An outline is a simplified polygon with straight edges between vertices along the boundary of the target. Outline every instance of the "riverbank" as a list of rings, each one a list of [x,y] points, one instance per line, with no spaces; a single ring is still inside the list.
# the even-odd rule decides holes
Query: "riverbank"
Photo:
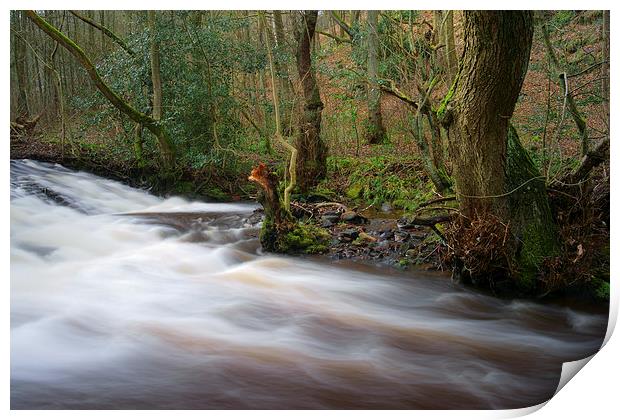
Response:
[[[451,275],[453,267],[446,257],[448,249],[439,234],[426,227],[412,225],[407,222],[407,210],[415,209],[423,202],[433,197],[432,190],[415,164],[375,159],[358,166],[352,158],[330,160],[328,178],[321,183],[308,202],[308,197],[293,196],[293,211],[303,222],[324,230],[330,235],[322,255],[332,260],[350,260],[403,270],[414,269],[432,270]],[[243,165],[235,167],[237,171],[228,173],[204,167],[200,170],[182,169],[167,179],[163,179],[157,168],[149,166],[140,169],[126,160],[111,158],[109,154],[90,153],[82,148],[63,154],[57,144],[39,139],[33,139],[26,141],[11,141],[11,159],[30,159],[61,164],[69,168],[85,171],[120,181],[128,185],[144,189],[161,196],[177,195],[198,201],[230,201],[255,200],[255,189],[247,180],[247,172],[243,172]],[[574,248],[583,250],[578,254],[563,257],[575,262],[576,276],[583,276],[583,257],[596,261],[597,270],[590,281],[572,281],[568,279],[552,279],[566,284],[552,291],[551,296],[566,295],[606,303],[609,298],[608,268],[609,259],[599,245],[605,243],[605,236],[598,235],[597,242],[586,242],[581,232],[569,232],[565,235],[574,237]],[[520,296],[519,292],[509,282],[500,280],[492,285],[491,292],[503,296]],[[252,217],[258,222],[263,216],[259,212]],[[563,213],[559,216],[565,219],[576,216]],[[320,209],[312,208],[317,202],[322,203]]]
[[[313,204],[307,202],[306,197],[294,196],[293,211],[297,217],[326,230],[332,236],[325,254],[334,259],[352,259],[405,269],[413,265],[429,270],[450,271],[442,262],[440,238],[427,228],[399,227],[398,221],[405,213],[430,196],[432,191],[423,174],[422,168],[413,163],[392,162],[386,159],[374,159],[364,165],[359,165],[351,158],[330,160],[330,174],[310,197],[310,201],[336,202],[336,205],[327,205],[308,217],[308,208]],[[219,201],[255,200],[256,192],[254,185],[246,180],[248,171],[226,173],[220,170],[182,168],[169,179],[162,179],[159,169],[154,166],[139,167],[125,159],[116,159],[108,153],[96,153],[78,142],[64,153],[57,143],[38,137],[29,139],[11,140],[11,159],[27,159],[60,164],[68,168],[85,171],[122,182],[133,187],[142,188],[161,196],[177,195],[196,200]],[[384,184],[374,181],[379,177],[385,177]],[[248,169],[255,162],[247,162]],[[409,188],[412,183],[415,188]]]

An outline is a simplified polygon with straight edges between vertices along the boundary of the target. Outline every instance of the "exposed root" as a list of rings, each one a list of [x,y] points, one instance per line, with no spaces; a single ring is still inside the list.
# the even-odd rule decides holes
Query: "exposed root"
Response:
[[[504,223],[498,218],[492,215],[488,215],[484,217],[477,216],[471,220],[461,217],[457,219],[447,227],[444,233],[448,247],[448,251],[444,257],[446,263],[455,267],[455,276],[466,281],[487,283],[492,289],[497,282],[510,277],[514,274],[514,265],[510,255],[510,226]]]

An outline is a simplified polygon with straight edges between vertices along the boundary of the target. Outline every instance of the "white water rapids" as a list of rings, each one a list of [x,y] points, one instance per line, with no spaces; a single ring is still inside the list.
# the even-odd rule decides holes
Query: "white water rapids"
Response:
[[[590,309],[522,300],[502,300],[451,283],[446,277],[418,272],[406,273],[320,259],[307,259],[260,254],[256,228],[246,220],[256,205],[190,202],[180,198],[163,199],[104,178],[34,161],[11,161],[11,405],[13,409],[54,408],[129,408],[174,409],[249,408],[516,408],[540,403],[552,396],[560,377],[561,363],[590,355],[600,348],[607,324],[607,314]]]

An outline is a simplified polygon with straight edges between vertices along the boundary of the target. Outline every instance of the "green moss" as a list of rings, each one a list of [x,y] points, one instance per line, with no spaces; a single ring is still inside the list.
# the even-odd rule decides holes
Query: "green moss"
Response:
[[[352,184],[346,191],[346,195],[348,199],[354,200],[360,198],[362,194],[364,187],[363,185],[359,184]]]
[[[316,254],[328,251],[328,242],[331,237],[327,231],[314,225],[310,224],[295,222],[291,223],[286,229],[277,231],[277,228],[270,219],[266,219],[263,223],[260,234],[260,239],[263,247],[269,251],[288,254]]]
[[[547,258],[557,254],[559,250],[557,229],[552,216],[544,181],[530,156],[520,143],[516,130],[511,124],[508,134],[506,178],[506,192],[511,192],[508,197],[511,224],[510,228],[516,240],[516,251],[515,260],[517,269],[519,273],[516,279],[518,287],[525,292],[533,292],[537,286],[536,281],[542,262]]]
[[[433,186],[423,169],[419,158],[412,158],[408,156],[397,157],[384,155],[366,158],[349,158],[328,157],[328,177],[331,181],[330,186],[349,200],[359,204],[364,203],[364,207],[369,204],[380,206],[385,203],[390,203],[395,210],[413,210],[422,202],[433,196]]]
[[[436,112],[437,117],[440,121],[444,118],[446,111],[448,103],[452,100],[457,87],[460,74],[461,73],[457,74],[457,75],[445,97],[442,100]]]
[[[593,295],[596,300],[603,302],[609,302],[610,296],[610,286],[609,282],[595,276],[588,284],[589,293]]]

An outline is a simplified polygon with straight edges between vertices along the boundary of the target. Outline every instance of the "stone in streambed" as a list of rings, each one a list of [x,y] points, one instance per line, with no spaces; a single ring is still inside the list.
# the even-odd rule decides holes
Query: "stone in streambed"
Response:
[[[340,218],[341,217],[337,214],[333,213],[325,213],[321,218],[321,226],[325,228],[326,227],[331,227],[339,222]]]
[[[346,242],[350,242],[357,239],[359,237],[360,233],[357,229],[352,228],[350,229],[346,229],[341,232],[340,237],[341,241]]]
[[[353,211],[346,211],[340,216],[340,220],[344,222],[355,224],[362,224],[367,223],[368,219],[364,217]]]

